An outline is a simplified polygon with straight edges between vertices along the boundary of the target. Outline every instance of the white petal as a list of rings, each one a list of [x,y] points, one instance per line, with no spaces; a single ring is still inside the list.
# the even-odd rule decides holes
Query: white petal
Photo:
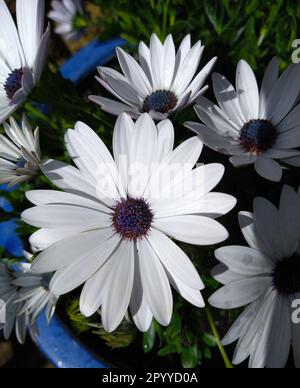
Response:
[[[264,235],[264,227],[255,227],[254,222],[253,214],[249,212],[240,212],[238,216],[239,218],[239,224],[244,237],[250,247],[264,253],[268,255],[268,257],[273,257],[273,247],[272,249],[269,239],[265,240]],[[269,221],[272,222],[272,220]],[[278,221],[277,224],[278,227]]]
[[[130,303],[130,311],[134,322],[137,327],[140,331],[145,332],[149,330],[151,324],[153,319],[153,315],[149,307],[142,285],[140,270],[139,260],[136,248],[135,246],[134,269],[135,267],[134,273],[134,277],[133,288]]]
[[[275,304],[271,328],[269,335],[269,339],[267,342],[267,353],[266,364],[268,368],[276,369],[280,368],[284,368],[288,359],[290,350],[291,336],[291,331],[290,312],[288,304],[287,299],[281,296],[278,296],[275,302]]]
[[[184,216],[177,216],[159,219],[154,221],[153,226],[171,237],[183,242],[196,245],[211,245],[219,243],[227,239],[228,237],[228,233],[222,225],[214,220],[207,217],[190,215]]]
[[[169,120],[162,120],[157,126],[158,134],[157,153],[156,162],[160,163],[163,160],[173,151],[174,145],[174,136],[175,138],[174,128],[171,121]]]
[[[18,33],[13,19],[8,9],[4,0],[0,0],[0,17],[2,22],[0,29],[0,37],[1,41],[0,46],[0,50],[2,54],[6,60],[11,70],[22,68],[25,64],[25,60],[22,48],[20,42]],[[20,0],[17,1],[20,2]]]
[[[279,163],[272,159],[263,156],[259,156],[256,160],[254,166],[257,173],[262,177],[266,179],[274,182],[278,182],[282,179],[282,175],[283,173],[282,168]]]
[[[33,226],[44,228],[66,230],[64,229],[75,230],[83,230],[81,229],[89,230],[97,228],[104,228],[109,227],[111,223],[109,215],[93,209],[70,205],[41,205],[43,206],[38,206],[28,209],[22,213],[22,219],[27,223]]]
[[[232,271],[238,274],[246,276],[257,276],[267,274],[272,274],[274,269],[274,265],[267,256],[254,249],[246,247],[240,246],[227,246],[216,250],[215,255],[218,260],[227,266]]]
[[[271,93],[274,86],[278,80],[279,72],[279,65],[278,60],[275,56],[270,62],[265,73],[262,83],[262,85],[260,93],[260,112],[259,117],[262,119],[267,119],[267,103],[269,96]]]
[[[166,236],[162,233],[158,231],[153,229],[148,237],[148,241],[163,265],[168,271],[174,279],[178,278],[189,287],[201,290],[204,288],[203,282],[201,280],[199,275],[194,266],[190,260],[184,252],[174,243]]]
[[[279,209],[279,222],[283,245],[282,247],[283,251],[283,257],[290,257],[296,252],[299,240],[300,240],[300,199],[296,192],[289,186],[285,185],[282,190]]]
[[[149,81],[141,68],[138,64],[135,59],[128,54],[121,48],[117,48],[117,54],[120,65],[124,74],[131,84],[135,85],[135,87],[138,92],[143,99],[147,97],[148,95],[152,93],[152,88]]]
[[[291,64],[285,72],[284,72],[275,85],[267,102],[267,117],[269,121],[270,119],[275,127],[288,113],[293,107],[296,101],[299,94],[300,70],[300,65]]]
[[[111,269],[102,303],[101,312],[102,322],[104,329],[108,332],[112,332],[118,327],[125,315],[130,301],[133,286],[134,268],[134,258],[133,243],[129,241],[122,241],[120,248],[115,254],[113,258],[114,264]]]
[[[152,34],[150,44],[150,50],[151,70],[154,90],[164,90],[165,86],[164,85],[164,52],[162,44],[156,34]]]
[[[209,302],[212,306],[223,309],[232,309],[241,307],[247,305],[252,302],[259,298],[268,288],[271,284],[272,280],[270,276],[260,276],[258,277],[254,277],[248,278],[238,281],[232,283],[223,287],[211,296]]]
[[[251,68],[247,62],[243,60],[241,60],[238,65],[237,69],[236,78],[236,84],[237,90],[240,106],[246,120],[257,119],[259,118],[259,92],[257,83],[256,78]]]
[[[268,251],[269,258],[274,260],[282,258],[283,253],[282,246],[281,236],[279,224],[279,213],[276,207],[272,203],[267,200],[263,198],[259,197],[254,199],[254,221],[255,229],[257,229],[258,235],[263,242],[265,246]]]
[[[40,42],[41,38],[43,34],[44,24],[44,0],[30,0],[25,3],[23,0],[17,0],[16,5],[17,20],[18,24],[18,29],[21,41],[26,59],[26,62],[29,67],[33,67]]]
[[[120,115],[120,114],[125,112],[129,114],[133,114],[136,116],[140,115],[139,114],[137,108],[134,108],[126,104],[115,101],[114,100],[99,96],[95,95],[90,95],[88,99],[95,103],[101,107],[103,111],[107,112],[116,116]]]
[[[148,304],[154,316],[158,322],[164,326],[169,325],[171,319],[173,307],[173,301],[172,294],[169,282],[165,272],[156,255],[149,244],[146,240],[137,241],[137,246],[139,258],[141,275],[142,284]]]
[[[134,127],[132,138],[130,154],[130,179],[128,187],[128,192],[133,198],[141,197],[143,194],[149,181],[151,172],[153,165],[152,165],[155,160],[157,147],[157,130],[154,122],[148,114],[143,114],[137,121]]]
[[[96,188],[94,184],[85,176],[77,169],[62,162],[53,160],[47,160],[41,167],[42,172],[58,187],[66,191],[74,194],[81,195],[86,197],[90,197],[93,199],[97,198]]]
[[[240,107],[236,91],[232,85],[225,77],[215,72],[212,76],[214,92],[219,105],[224,110],[228,117],[242,128],[244,124],[245,119],[241,110]]]
[[[56,272],[51,281],[50,286],[50,291],[56,295],[64,295],[74,290],[82,284],[95,273],[105,262],[115,250],[120,241],[120,237],[116,235],[111,236],[111,232],[107,232],[106,236],[102,236],[102,239],[94,249],[86,248],[86,252],[74,259],[73,263],[61,270]]]
[[[97,248],[103,242],[107,240],[110,232],[106,230],[98,230],[79,234],[66,238],[55,243],[43,251],[36,257],[32,265],[32,272],[37,273],[44,273],[53,272],[65,268],[73,263],[78,258],[86,254],[87,250],[92,250]]]

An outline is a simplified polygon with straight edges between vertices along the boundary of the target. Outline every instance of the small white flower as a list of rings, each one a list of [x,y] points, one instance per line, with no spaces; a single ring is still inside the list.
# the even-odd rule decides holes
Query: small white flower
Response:
[[[26,98],[40,78],[46,59],[48,51],[50,32],[49,27],[44,34],[44,0],[16,0],[17,25],[18,30],[4,0],[0,0],[0,17],[1,21],[0,28],[0,123],[8,118],[20,105]]]
[[[53,0],[51,4],[52,10],[48,13],[48,17],[56,23],[55,33],[63,36],[66,41],[75,40],[81,37],[82,31],[75,26],[75,21],[77,16],[83,16],[84,12],[82,2],[81,0],[64,0],[60,1],[56,0]]]
[[[0,328],[3,332],[5,339],[9,339],[11,335],[14,328],[15,328],[16,337],[22,345],[25,341],[26,333],[28,321],[26,314],[22,313],[23,303],[18,303],[17,300],[19,296],[18,289],[19,288],[12,284],[15,278],[13,272],[9,270],[6,264],[0,263],[0,299],[5,302],[5,310],[6,314],[5,319],[5,323],[0,323]]]
[[[20,183],[28,180],[37,173],[41,159],[41,155],[39,141],[39,130],[38,128],[33,132],[30,124],[25,115],[23,115],[22,122],[22,128],[20,128],[16,121],[12,118],[10,118],[10,126],[6,121],[3,125],[8,138],[3,135],[0,135],[0,183],[9,183],[9,186],[13,186]]]
[[[89,96],[90,100],[100,105],[103,110],[115,115],[125,112],[135,118],[144,112],[150,113],[151,117],[157,120],[164,119],[173,112],[181,110],[194,103],[198,97],[206,91],[209,86],[203,86],[217,59],[213,59],[194,77],[198,69],[204,48],[199,40],[191,49],[191,38],[188,34],[182,42],[176,55],[172,34],[168,36],[163,45],[154,33],[151,38],[149,49],[142,41],[139,46],[139,65],[135,59],[120,48],[117,49],[118,58],[123,74],[109,68],[103,67],[98,68],[101,78],[97,77],[98,82],[122,102],[119,102],[99,96]]]
[[[238,364],[244,361],[250,356],[249,363],[250,368],[283,368],[287,361],[292,343],[296,365],[300,368],[300,325],[293,323],[292,317],[293,311],[292,307],[294,299],[300,299],[300,190],[297,195],[291,187],[285,186],[282,191],[279,210],[271,203],[263,198],[255,198],[254,203],[254,213],[242,212],[238,215],[242,232],[250,248],[242,246],[229,246],[218,249],[215,253],[217,259],[222,263],[213,270],[213,275],[216,280],[225,285],[211,297],[209,301],[213,306],[223,309],[233,309],[249,305],[233,325],[223,341],[225,346],[238,340],[233,364]]]
[[[300,146],[300,104],[296,105],[300,90],[300,65],[292,65],[279,77],[279,68],[277,58],[273,58],[265,73],[260,92],[253,72],[248,63],[243,60],[238,63],[236,78],[236,91],[225,77],[219,74],[213,74],[213,83],[215,95],[218,102],[218,106],[201,96],[195,109],[198,115],[205,125],[189,122],[184,125],[197,133],[205,144],[216,151],[232,156],[229,161],[236,167],[253,164],[258,174],[271,181],[280,181],[282,177],[282,168],[277,159],[291,165],[300,166],[300,153],[296,148]]]
[[[234,207],[236,200],[229,195],[209,192],[220,182],[225,168],[219,164],[206,165],[193,169],[202,151],[202,142],[196,137],[187,140],[174,150],[174,128],[169,120],[162,121],[157,127],[148,114],[142,114],[135,124],[128,115],[123,114],[117,119],[113,138],[114,159],[99,137],[84,123],[78,122],[73,130],[69,130],[66,135],[67,150],[78,168],[54,160],[46,162],[42,167],[44,173],[53,183],[65,191],[41,190],[27,192],[27,198],[36,205],[22,214],[23,221],[42,229],[32,235],[31,244],[45,250],[34,259],[31,270],[37,273],[56,272],[50,283],[50,291],[57,295],[68,293],[85,283],[80,299],[80,308],[83,315],[90,316],[101,308],[102,324],[108,332],[115,330],[123,319],[129,306],[135,325],[142,331],[148,331],[153,317],[163,325],[168,325],[172,317],[173,301],[170,283],[186,300],[199,307],[204,307],[204,302],[200,292],[204,287],[199,275],[187,255],[171,239],[197,245],[210,245],[224,241],[229,234],[214,218],[225,214]],[[167,195],[161,198],[156,194],[157,182],[162,182],[160,189],[166,193],[172,188],[185,189],[185,194],[180,190],[173,190],[180,194],[169,201]],[[175,174],[171,182],[161,179],[175,165]],[[131,174],[131,166],[143,166],[142,174],[137,177]],[[200,187],[198,177],[202,177]]]

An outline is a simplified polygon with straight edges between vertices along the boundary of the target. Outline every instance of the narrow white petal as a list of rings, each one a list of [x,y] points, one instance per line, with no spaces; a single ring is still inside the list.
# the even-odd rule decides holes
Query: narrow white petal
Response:
[[[196,245],[211,245],[219,243],[227,239],[228,237],[228,233],[222,225],[216,221],[207,217],[190,215],[184,216],[177,216],[164,218],[155,220],[153,224],[155,228],[180,241]]]
[[[142,285],[147,301],[152,312],[157,321],[164,326],[166,326],[170,323],[173,307],[173,299],[169,281],[164,270],[152,248],[146,240],[137,241],[137,246],[139,258],[141,275]]]
[[[256,78],[251,68],[247,62],[243,60],[241,60],[238,65],[237,69],[236,78],[236,84],[239,101],[241,109],[246,120],[257,119],[259,118],[259,92],[257,83]]]

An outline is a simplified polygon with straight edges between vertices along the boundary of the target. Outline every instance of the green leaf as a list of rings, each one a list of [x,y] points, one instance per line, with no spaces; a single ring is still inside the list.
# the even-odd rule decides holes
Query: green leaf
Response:
[[[194,368],[198,365],[199,357],[198,350],[197,346],[193,346],[191,347],[183,350],[183,351],[181,355],[181,359],[182,365],[184,368]]]
[[[169,344],[167,345],[161,349],[160,350],[158,353],[159,356],[165,356],[169,355],[173,353],[176,353],[176,348],[173,344]]]
[[[153,349],[155,342],[156,337],[156,333],[155,328],[153,323],[152,323],[150,328],[145,334],[144,332],[143,341],[143,349],[144,353],[149,353]]]

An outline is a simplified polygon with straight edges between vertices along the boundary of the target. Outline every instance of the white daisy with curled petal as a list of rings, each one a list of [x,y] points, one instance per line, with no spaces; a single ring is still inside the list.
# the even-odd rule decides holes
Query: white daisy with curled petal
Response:
[[[26,98],[40,78],[47,56],[50,37],[50,31],[49,27],[44,33],[44,0],[16,0],[17,28],[4,0],[0,0],[0,17],[1,21],[0,28],[0,122],[6,120],[20,105]]]
[[[296,148],[300,146],[300,104],[297,105],[300,88],[300,65],[292,64],[278,79],[279,73],[278,61],[275,57],[270,63],[265,74],[260,92],[254,74],[248,63],[243,60],[238,63],[236,78],[236,90],[226,78],[219,74],[213,74],[213,85],[216,98],[218,102],[218,106],[201,96],[195,109],[198,115],[205,125],[187,121],[186,126],[198,134],[204,143],[211,148],[217,151],[231,156],[230,160],[233,165],[237,167],[253,164],[257,173],[266,179],[273,181],[280,181],[282,177],[282,168],[277,159],[287,164],[300,166],[300,152]]]
[[[53,20],[56,24],[55,33],[63,36],[66,41],[75,40],[81,37],[83,31],[76,26],[76,19],[78,18],[80,19],[84,14],[83,5],[81,0],[64,0],[60,1],[56,0],[52,0],[51,5],[52,9],[48,14],[49,19]]]
[[[204,86],[205,80],[212,70],[217,58],[213,58],[195,77],[204,49],[199,40],[192,48],[190,34],[185,37],[176,53],[172,35],[168,36],[163,44],[154,33],[151,38],[149,49],[142,41],[139,46],[139,64],[135,59],[120,48],[117,49],[118,58],[123,74],[109,68],[102,67],[97,68],[101,77],[96,77],[100,84],[122,102],[119,102],[99,96],[89,96],[90,100],[101,106],[104,111],[116,115],[126,112],[135,118],[144,112],[150,113],[151,117],[157,120],[164,119],[176,111],[181,110],[194,103],[198,97],[206,91],[209,86]]]
[[[300,369],[300,325],[292,321],[293,309],[293,300],[300,300],[300,196],[290,186],[285,186],[282,191],[279,210],[271,203],[263,198],[255,198],[254,203],[254,213],[242,212],[239,215],[240,226],[244,236],[250,247],[238,246],[229,246],[218,249],[215,253],[216,257],[221,263],[213,271],[214,278],[225,285],[212,296],[209,301],[213,306],[223,309],[231,309],[249,305],[234,324],[224,339],[222,344],[227,345],[238,340],[233,363],[238,364],[244,361],[249,357],[249,367],[254,368],[284,368],[287,361],[292,343],[296,366]]]
[[[187,300],[198,307],[203,307],[204,303],[200,291],[204,286],[191,261],[172,239],[199,245],[209,245],[221,242],[228,237],[227,230],[213,219],[230,211],[237,201],[229,195],[209,192],[220,182],[224,172],[223,165],[213,164],[193,169],[202,151],[202,142],[196,137],[189,139],[174,150],[174,128],[169,120],[163,121],[156,127],[149,114],[142,114],[135,124],[128,115],[123,114],[118,118],[114,132],[113,143],[114,159],[99,137],[86,124],[79,122],[66,135],[67,150],[78,168],[53,160],[47,162],[41,167],[52,183],[65,191],[41,190],[27,192],[27,197],[35,206],[21,214],[24,221],[41,229],[31,236],[31,244],[45,249],[35,258],[31,270],[37,273],[56,272],[50,283],[50,291],[57,295],[67,294],[84,283],[80,299],[80,308],[83,315],[90,316],[101,308],[102,323],[106,331],[111,332],[117,328],[129,308],[136,326],[142,331],[148,331],[153,317],[164,326],[169,324],[174,306],[170,284]],[[163,182],[164,194],[161,200],[157,190],[157,182]],[[167,170],[173,171],[172,180],[166,181]],[[177,194],[170,201],[170,191]]]
[[[0,135],[0,183],[9,183],[9,186],[13,186],[20,183],[28,180],[37,173],[41,159],[41,156],[39,140],[39,130],[38,128],[33,132],[30,124],[25,115],[23,115],[22,124],[21,128],[14,119],[10,117],[10,124],[4,122],[4,127],[7,137],[3,135]]]
[[[9,339],[14,329],[15,329],[16,336],[19,341],[22,345],[25,341],[27,326],[28,322],[26,314],[22,312],[23,303],[18,303],[17,300],[19,296],[18,287],[13,284],[15,278],[14,273],[10,270],[6,264],[0,262],[0,298],[5,304],[5,322],[3,323],[0,322],[0,331],[2,331],[5,339]]]

